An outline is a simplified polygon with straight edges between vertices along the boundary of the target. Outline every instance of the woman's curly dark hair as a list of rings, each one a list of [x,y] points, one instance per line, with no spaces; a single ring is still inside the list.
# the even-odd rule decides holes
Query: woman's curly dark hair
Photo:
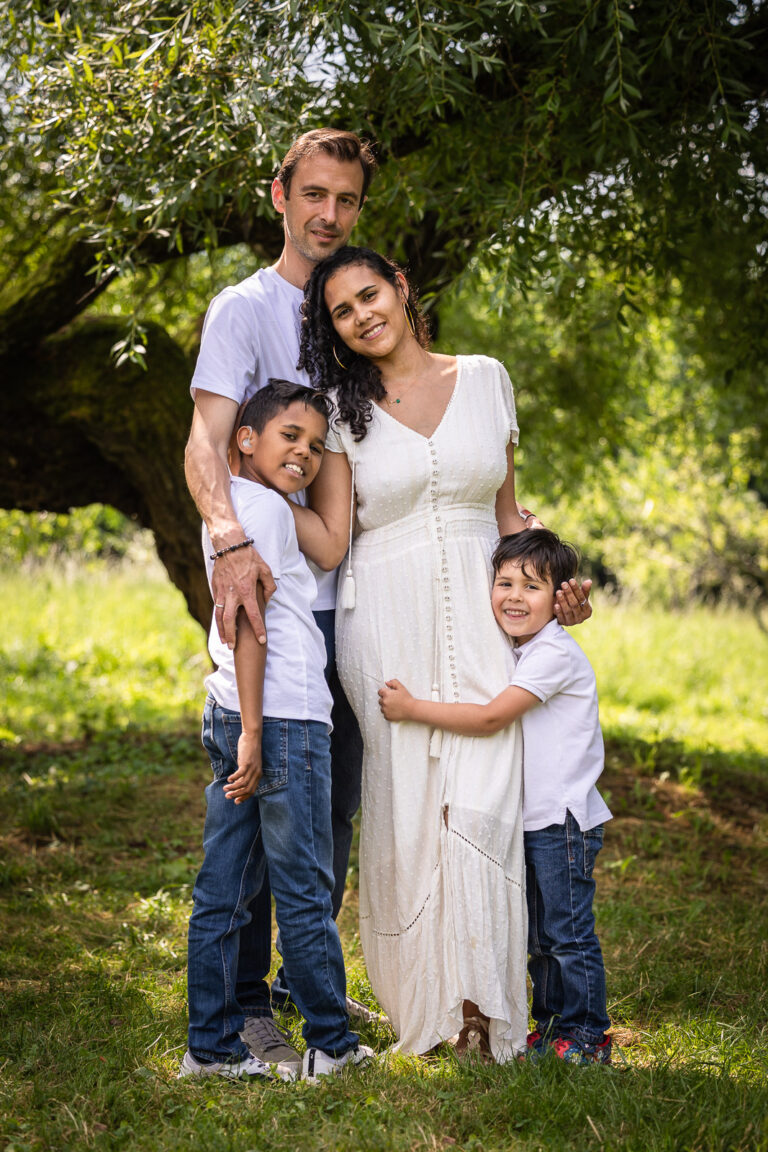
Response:
[[[365,266],[402,293],[401,284],[397,277],[401,270],[398,265],[370,249],[346,245],[318,263],[305,287],[298,367],[307,371],[314,387],[321,392],[335,391],[340,420],[349,426],[357,442],[364,438],[373,415],[373,402],[382,400],[386,394],[379,368],[369,359],[352,351],[336,333],[325,300],[325,287],[329,279],[342,268],[352,266]],[[414,289],[408,280],[409,294],[407,303],[414,326],[416,339],[424,349],[429,343],[427,323],[419,307]],[[334,354],[334,346],[337,355],[345,367],[341,368]]]

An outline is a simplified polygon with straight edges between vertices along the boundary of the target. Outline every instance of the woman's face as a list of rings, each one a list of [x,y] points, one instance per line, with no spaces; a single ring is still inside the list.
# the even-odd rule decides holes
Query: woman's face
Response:
[[[399,288],[395,287],[366,265],[352,265],[340,269],[327,282],[325,288],[325,301],[335,330],[346,345],[357,353],[371,359],[376,359],[388,356],[398,347],[403,339],[413,339],[407,327],[403,305],[406,289],[405,278],[398,274]]]

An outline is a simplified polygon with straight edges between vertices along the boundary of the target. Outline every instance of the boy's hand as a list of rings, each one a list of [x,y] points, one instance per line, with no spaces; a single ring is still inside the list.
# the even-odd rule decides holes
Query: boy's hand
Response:
[[[255,792],[259,781],[262,775],[261,746],[262,733],[255,733],[241,732],[238,743],[238,769],[228,777],[227,784],[223,787],[226,798],[234,800],[235,804],[240,804],[252,796]]]
[[[378,692],[382,714],[389,721],[401,721],[410,719],[410,705],[414,698],[410,693],[396,678],[387,682]]]
[[[580,585],[577,580],[572,579],[568,582],[564,582],[556,592],[554,610],[556,618],[562,626],[571,626],[579,624],[591,617],[593,610],[588,598],[592,587],[592,580],[586,579]]]

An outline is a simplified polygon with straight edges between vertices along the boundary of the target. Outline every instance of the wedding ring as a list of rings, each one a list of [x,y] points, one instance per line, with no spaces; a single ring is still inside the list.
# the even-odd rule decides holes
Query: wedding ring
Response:
[[[579,605],[580,607],[584,607],[587,603],[587,599],[586,598],[580,602],[579,601]]]

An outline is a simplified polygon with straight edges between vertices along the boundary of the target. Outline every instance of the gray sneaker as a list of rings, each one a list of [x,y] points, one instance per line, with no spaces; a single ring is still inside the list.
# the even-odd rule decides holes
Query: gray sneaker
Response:
[[[232,1079],[242,1079],[254,1082],[258,1080],[272,1080],[273,1076],[267,1065],[255,1056],[250,1055],[243,1060],[205,1064],[199,1063],[187,1049],[176,1077],[180,1079],[191,1076],[202,1077],[219,1076]]]
[[[278,1028],[273,1018],[256,1016],[246,1018],[240,1035],[254,1056],[269,1066],[274,1066],[277,1073],[282,1079],[296,1080],[300,1073],[303,1059],[288,1041],[288,1037]]]
[[[350,996],[346,995],[346,1006],[347,1012],[350,1018],[360,1020],[366,1023],[381,1023],[388,1024],[390,1019],[381,1011],[376,1011],[369,1009],[366,1005]]]

